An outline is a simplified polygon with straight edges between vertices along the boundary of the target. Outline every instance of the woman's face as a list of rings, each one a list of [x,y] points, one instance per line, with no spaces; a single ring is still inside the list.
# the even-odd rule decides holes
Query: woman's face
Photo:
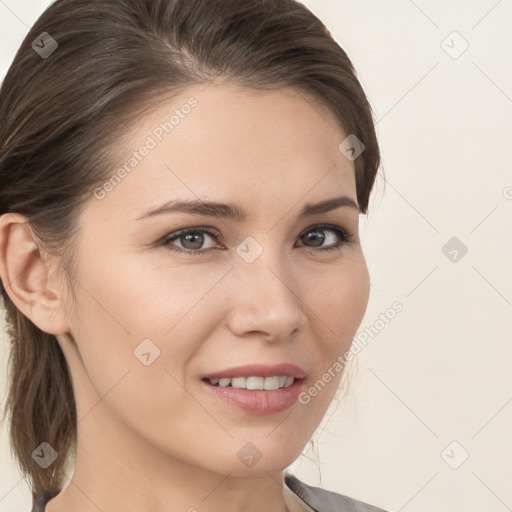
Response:
[[[78,408],[79,443],[87,443],[87,450],[108,454],[118,450],[128,455],[133,463],[142,462],[150,451],[153,467],[173,461],[240,477],[282,470],[298,457],[329,407],[342,374],[335,361],[347,351],[365,313],[369,291],[369,277],[358,235],[359,215],[357,207],[345,205],[300,215],[306,207],[344,196],[357,205],[354,165],[338,148],[348,134],[342,133],[329,110],[291,90],[266,92],[237,88],[231,85],[193,87],[171,101],[163,102],[130,130],[128,138],[119,143],[124,155],[110,182],[99,187],[82,212],[76,271],[72,280],[79,308],[68,317],[69,332],[58,336],[72,372]],[[203,379],[233,368],[251,365],[271,366],[293,364],[304,371],[304,378],[281,390],[259,390],[214,386]],[[290,379],[261,379],[265,376],[286,377],[289,367],[235,371],[234,376],[249,375],[245,385],[273,387],[290,383]],[[147,214],[173,200],[204,203],[199,213],[187,208]],[[307,392],[318,380],[316,396]],[[321,376],[330,371],[330,382]]]

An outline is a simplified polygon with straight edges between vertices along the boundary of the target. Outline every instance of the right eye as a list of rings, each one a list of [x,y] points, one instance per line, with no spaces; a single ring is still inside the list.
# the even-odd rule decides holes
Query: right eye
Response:
[[[185,253],[191,255],[203,255],[207,250],[199,250],[204,242],[204,233],[210,237],[215,238],[221,237],[219,233],[211,228],[203,227],[199,228],[191,228],[180,231],[167,236],[162,242],[163,245],[170,249],[180,253]],[[172,244],[178,239],[182,245],[181,248]],[[183,244],[187,244],[184,247]]]

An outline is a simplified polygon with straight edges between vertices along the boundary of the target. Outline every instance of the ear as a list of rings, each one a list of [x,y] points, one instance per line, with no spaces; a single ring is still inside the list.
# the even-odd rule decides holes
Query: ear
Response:
[[[49,269],[42,257],[34,234],[26,217],[16,213],[7,213],[0,216],[0,276],[6,292],[20,312],[30,319],[38,328],[47,333],[56,335],[69,332],[69,328],[64,312],[60,289],[50,278]]]

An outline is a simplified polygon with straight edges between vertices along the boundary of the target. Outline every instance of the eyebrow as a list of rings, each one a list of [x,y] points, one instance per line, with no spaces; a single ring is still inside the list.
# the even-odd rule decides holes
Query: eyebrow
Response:
[[[141,220],[158,215],[180,212],[225,218],[241,222],[245,221],[248,217],[248,212],[238,205],[231,203],[223,203],[198,200],[172,200],[161,205],[151,209],[134,220]],[[308,216],[325,213],[341,207],[348,207],[360,211],[357,203],[348,196],[344,195],[315,203],[309,203],[305,205],[299,215],[299,219]]]

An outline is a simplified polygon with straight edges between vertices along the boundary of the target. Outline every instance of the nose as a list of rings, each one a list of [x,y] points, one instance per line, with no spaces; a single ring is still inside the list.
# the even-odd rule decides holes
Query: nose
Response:
[[[287,271],[283,262],[279,262],[273,251],[266,250],[253,262],[238,261],[231,273],[231,281],[230,286],[232,299],[230,312],[228,316],[228,324],[232,332],[239,337],[251,336],[274,342],[288,339],[303,328],[307,319],[304,310],[305,305],[300,296],[301,284],[297,282],[289,266]]]

